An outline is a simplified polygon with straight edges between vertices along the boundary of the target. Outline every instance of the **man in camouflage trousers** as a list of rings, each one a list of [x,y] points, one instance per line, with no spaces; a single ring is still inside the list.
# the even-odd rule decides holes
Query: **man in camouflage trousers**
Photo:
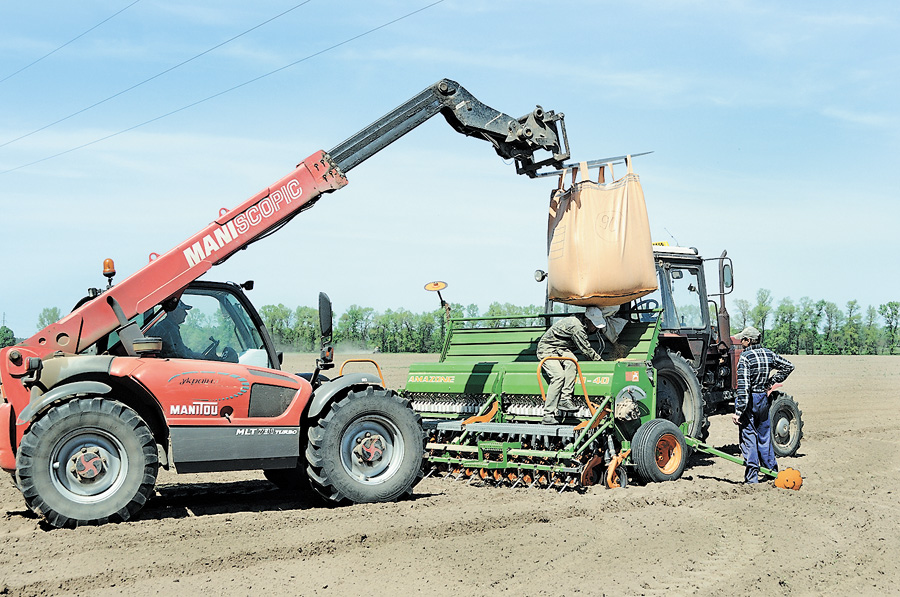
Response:
[[[548,356],[575,357],[572,351],[577,347],[583,355],[592,360],[602,360],[601,355],[591,347],[588,336],[606,327],[606,321],[599,307],[588,307],[585,312],[560,319],[545,332],[539,341],[537,349],[537,358],[542,359]],[[552,359],[544,362],[542,369],[549,378],[549,382],[544,409],[543,424],[552,425],[561,423],[557,416],[557,411],[572,412],[579,410],[573,399],[574,387],[577,375],[576,365],[573,361]]]
[[[735,412],[732,417],[734,424],[739,426],[741,450],[745,463],[745,483],[754,484],[759,483],[759,469],[761,465],[777,473],[778,468],[772,444],[769,417],[769,394],[774,384],[783,382],[795,367],[787,360],[760,345],[760,332],[752,326],[744,329],[737,336],[744,349],[739,358],[737,369],[738,382],[735,400]]]

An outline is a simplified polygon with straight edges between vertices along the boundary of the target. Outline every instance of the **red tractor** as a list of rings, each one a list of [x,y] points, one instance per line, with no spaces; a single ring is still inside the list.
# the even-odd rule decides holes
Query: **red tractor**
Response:
[[[725,305],[725,296],[730,293],[733,285],[732,262],[725,251],[718,258],[704,259],[695,248],[675,247],[660,243],[653,247],[660,288],[637,303],[636,309],[661,309],[659,344],[654,362],[661,380],[658,395],[659,408],[669,413],[664,417],[678,423],[688,420],[697,421],[692,437],[705,439],[708,415],[726,412],[732,407],[737,386],[737,362],[742,350],[741,345],[733,340],[730,330],[730,318]],[[796,455],[802,438],[802,413],[793,397],[777,389],[772,394],[770,417],[774,450],[777,457]],[[704,262],[715,262],[718,273],[718,292],[708,292],[704,269]],[[709,305],[716,307],[716,316],[714,321]]]
[[[543,165],[557,166],[569,156],[562,114],[538,109],[517,119],[483,105],[456,82],[443,79],[328,152],[315,152],[283,178],[233,209],[221,209],[213,222],[164,255],[151,254],[149,264],[114,286],[112,262],[107,263],[108,288],[91,290],[70,314],[19,344],[0,351],[0,467],[12,474],[29,507],[56,527],[127,520],[140,510],[152,493],[159,466],[189,472],[263,469],[276,484],[298,486],[306,483],[327,500],[338,503],[394,500],[410,491],[422,474],[423,435],[419,416],[375,375],[356,373],[327,379],[319,373],[332,366],[330,303],[324,295],[319,298],[324,351],[314,372],[302,376],[283,372],[269,335],[241,286],[197,281],[203,273],[253,242],[277,230],[324,195],[347,185],[346,172],[439,112],[458,132],[488,140],[500,156],[515,161],[517,172],[531,176]],[[553,154],[540,162],[533,157],[539,149]]]

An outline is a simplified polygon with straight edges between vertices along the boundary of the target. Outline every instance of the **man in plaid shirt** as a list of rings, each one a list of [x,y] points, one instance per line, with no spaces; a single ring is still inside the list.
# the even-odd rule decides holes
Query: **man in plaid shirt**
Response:
[[[755,484],[759,482],[759,472],[760,464],[776,473],[778,469],[771,441],[771,433],[769,419],[769,393],[773,385],[784,381],[795,367],[787,360],[760,345],[760,332],[752,326],[744,329],[737,336],[744,349],[739,358],[737,370],[738,380],[733,421],[739,428],[742,455],[746,464],[745,483]]]

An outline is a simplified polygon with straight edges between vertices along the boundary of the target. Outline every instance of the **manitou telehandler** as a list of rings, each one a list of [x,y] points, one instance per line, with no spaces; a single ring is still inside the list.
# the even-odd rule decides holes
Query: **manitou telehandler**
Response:
[[[348,184],[345,173],[439,112],[457,132],[489,141],[502,158],[514,160],[517,173],[532,176],[544,165],[557,166],[570,155],[562,115],[539,108],[520,118],[512,118],[479,102],[455,81],[443,79],[328,152],[317,151],[290,173],[233,209],[221,209],[213,222],[164,255],[151,254],[149,264],[116,285],[110,283],[115,268],[107,262],[108,288],[91,290],[70,314],[17,345],[0,351],[0,467],[12,474],[29,507],[55,527],[128,520],[141,508],[153,491],[159,465],[185,472],[261,469],[277,484],[298,486],[303,479],[330,502],[391,501],[410,491],[422,474],[423,434],[419,415],[376,376],[357,373],[326,380],[319,372],[332,366],[330,303],[321,296],[323,351],[315,371],[305,376],[283,372],[265,327],[238,285],[197,282],[199,276],[256,240],[275,231],[327,194]],[[189,308],[207,312],[208,346],[190,348],[183,338],[187,352],[172,357],[170,341]],[[551,153],[543,161],[534,159],[538,149]]]

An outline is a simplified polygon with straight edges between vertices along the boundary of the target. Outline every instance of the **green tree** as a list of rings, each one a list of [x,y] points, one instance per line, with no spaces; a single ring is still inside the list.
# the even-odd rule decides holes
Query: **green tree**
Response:
[[[823,310],[824,322],[820,352],[823,354],[840,354],[842,350],[841,336],[840,331],[843,326],[844,321],[844,317],[843,313],[835,303],[826,301]]]
[[[808,297],[802,297],[799,302],[797,308],[797,353],[803,351],[807,354],[814,354],[818,323],[818,319],[816,315],[816,304]]]
[[[372,325],[375,314],[374,309],[368,307],[364,307],[354,304],[349,307],[340,317],[337,324],[335,332],[335,339],[336,343],[349,343],[360,348],[367,348],[370,334],[369,329]]]
[[[736,299],[735,304],[737,317],[736,322],[740,322],[737,331],[741,331],[748,326],[748,322],[750,318],[751,306],[749,302],[745,299]]]
[[[395,353],[402,351],[402,312],[397,312],[389,309],[382,314],[376,314],[371,325],[371,340],[382,352]]]
[[[885,336],[888,353],[893,356],[898,338],[898,325],[900,325],[900,302],[896,301],[892,301],[881,305],[877,308],[879,313],[885,321]]]
[[[59,308],[55,307],[51,307],[47,308],[44,308],[39,315],[37,325],[38,331],[60,320],[61,316]]]
[[[860,354],[861,350],[862,334],[862,323],[860,309],[857,300],[849,300],[846,305],[847,314],[842,329],[842,336],[843,352],[846,354]]]
[[[867,307],[863,331],[863,354],[872,355],[876,355],[880,352],[878,350],[879,338],[879,330],[877,324],[878,313],[876,308],[871,305]]]
[[[281,347],[290,346],[292,342],[292,335],[291,322],[292,312],[289,308],[282,304],[276,305],[265,305],[260,310],[261,316],[276,345]]]
[[[771,332],[768,336],[766,344],[772,348],[777,353],[796,354],[798,347],[797,341],[799,337],[797,330],[797,326],[796,319],[797,309],[793,302],[790,298],[785,298],[779,304],[776,310],[773,324]]]
[[[767,321],[772,310],[772,300],[771,291],[767,289],[758,289],[756,297],[756,304],[751,311],[750,315],[756,328],[765,336]]]
[[[15,345],[15,335],[11,329],[4,325],[5,326],[0,326],[0,348],[4,348],[6,347]]]
[[[320,346],[321,338],[321,333],[318,322],[318,310],[307,306],[300,306],[293,312],[292,321],[291,333],[293,340],[292,346],[298,351],[307,352],[313,351]]]

